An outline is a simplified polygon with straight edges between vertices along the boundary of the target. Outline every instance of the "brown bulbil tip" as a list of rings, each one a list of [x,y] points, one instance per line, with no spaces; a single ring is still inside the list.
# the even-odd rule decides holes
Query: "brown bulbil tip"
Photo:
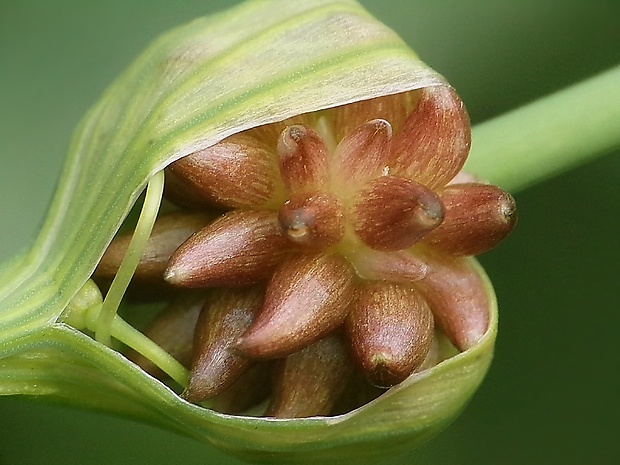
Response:
[[[433,337],[433,316],[423,297],[410,286],[375,281],[362,286],[345,322],[345,327],[350,340],[355,359],[370,383],[378,387],[386,388],[402,382],[422,364],[429,351]]]
[[[471,143],[470,122],[463,103],[453,89],[445,85],[421,88],[419,101],[402,128],[393,138],[393,154],[397,161],[394,165],[394,172],[413,179],[432,189],[444,186],[460,171],[468,155]]]
[[[318,189],[326,182],[328,170],[327,157],[327,148],[321,137],[313,129],[300,125],[292,125],[284,129],[279,138],[277,148],[280,166],[280,173],[285,186],[289,192],[299,192]]]
[[[278,218],[283,233],[292,243],[311,248],[324,248],[337,243],[341,240],[344,234],[344,226],[342,209],[337,198],[328,193],[317,192],[309,195],[300,194],[292,196],[279,211]]]
[[[230,137],[208,148],[186,156],[171,164],[166,170],[170,180],[166,186],[166,194],[169,199],[183,205],[222,205],[228,207],[254,207],[264,205],[282,188],[275,183],[279,178],[277,160],[267,146],[250,136],[239,134]]]
[[[432,231],[424,238],[424,242],[430,245],[439,251],[453,255],[475,255],[486,251],[494,247],[512,231],[517,219],[515,201],[510,195],[498,187],[490,185],[475,183],[449,185],[443,190],[441,197],[446,209],[445,219],[441,225]]]
[[[187,368],[190,367],[192,351],[192,340],[198,317],[206,298],[203,291],[179,296],[157,315],[147,327],[144,334]],[[152,361],[131,349],[126,356],[148,373],[163,380],[166,376]]]
[[[259,288],[248,288],[246,289],[218,289],[213,293],[204,306],[197,321],[194,337],[193,355],[190,373],[190,379],[184,395],[190,402],[199,402],[217,395],[229,386],[240,376],[252,366],[254,362],[232,349],[233,344],[249,326],[262,303],[263,297],[263,290]]]
[[[268,211],[234,211],[226,214],[195,234],[182,244],[172,256],[170,260],[164,276],[167,282],[175,286],[191,288],[218,286],[238,286],[257,283],[269,277],[277,265],[290,251],[289,243],[281,233],[276,213]]]
[[[359,193],[357,202],[354,208],[354,222],[355,232],[369,247],[379,250],[402,250],[412,246],[443,221],[444,213],[444,207],[439,197],[432,191],[422,185],[408,179],[392,176],[382,176],[370,182],[366,188]]]
[[[353,270],[347,261],[336,255],[307,255],[288,259],[276,270],[268,286],[263,308],[250,328],[238,341],[236,347],[250,357],[265,359],[284,357],[316,341],[338,327],[343,321],[347,313],[349,304],[354,297]]]
[[[357,181],[364,181],[382,174],[387,170],[390,161],[392,129],[390,123],[382,119],[375,119],[364,124],[345,137],[336,148],[333,159],[335,167],[335,176],[345,181],[340,189],[346,191],[348,185]]]
[[[297,352],[290,355],[283,360],[277,362],[275,383],[271,402],[265,415],[280,418],[299,418],[329,414],[346,386],[353,372],[351,363],[344,343],[338,335],[332,334]]]
[[[135,283],[164,284],[163,276],[172,253],[191,235],[209,223],[210,216],[205,214],[176,212],[160,216],[156,221],[142,257],[141,258],[133,278]],[[94,273],[95,279],[110,280],[115,276],[126,253],[133,234],[133,232],[116,237],[105,252]]]
[[[455,347],[461,351],[465,351],[477,344],[487,331],[489,323],[489,303],[485,289],[485,285],[479,273],[468,259],[464,258],[434,255],[427,254],[425,259],[429,267],[429,271],[426,277],[416,283],[416,287],[421,291],[429,305],[435,317],[435,321]]]

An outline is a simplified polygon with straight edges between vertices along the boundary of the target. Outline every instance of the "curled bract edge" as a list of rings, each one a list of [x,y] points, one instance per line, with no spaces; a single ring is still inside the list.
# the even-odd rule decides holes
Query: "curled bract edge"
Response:
[[[313,0],[304,2],[253,1],[216,15],[198,20],[161,36],[107,91],[81,122],[73,139],[61,182],[40,235],[28,254],[6,265],[0,272],[0,395],[45,396],[68,403],[139,419],[205,441],[246,460],[268,463],[338,462],[345,458],[372,462],[391,451],[406,450],[436,434],[458,414],[482,380],[491,361],[497,325],[497,309],[492,286],[475,260],[470,259],[485,283],[489,306],[489,325],[485,334],[474,346],[408,378],[372,402],[349,413],[333,417],[283,420],[223,415],[186,402],[173,391],[76,327],[88,327],[87,323],[66,310],[98,307],[100,296],[88,279],[149,179],[176,159],[210,146],[235,133],[302,114],[362,100],[433,86],[447,86],[444,79],[428,67],[392,32],[352,1]]]

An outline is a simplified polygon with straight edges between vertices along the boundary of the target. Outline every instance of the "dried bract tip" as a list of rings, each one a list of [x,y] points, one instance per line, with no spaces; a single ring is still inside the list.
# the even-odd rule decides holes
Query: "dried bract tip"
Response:
[[[195,234],[180,246],[170,259],[165,275],[166,281],[177,286],[191,288],[217,286],[237,286],[257,283],[269,277],[278,264],[290,250],[287,240],[282,236],[276,213],[268,211],[234,211],[226,214],[205,228]]]
[[[385,388],[390,387],[404,380],[422,364],[429,351],[433,337],[433,317],[427,304],[422,296],[410,286],[381,282],[369,282],[361,287],[357,298],[346,320],[345,325],[357,363],[371,384]]]
[[[453,255],[474,255],[482,253],[494,247],[512,231],[516,221],[516,206],[513,198],[507,193],[496,186],[474,183],[450,185],[443,190],[441,197],[446,209],[445,219],[441,225],[432,231],[424,238],[424,242],[430,245],[435,249]]]
[[[323,140],[313,129],[300,125],[294,125],[286,128],[280,136],[277,147],[280,163],[280,173],[285,186],[289,192],[300,192],[319,189],[327,179],[327,149]]]
[[[412,246],[443,221],[444,213],[444,207],[437,194],[422,185],[408,179],[392,176],[382,176],[369,183],[367,188],[360,192],[358,200],[354,208],[354,222],[355,232],[369,247],[380,250],[401,250]]]
[[[269,283],[263,308],[250,328],[238,341],[237,348],[249,356],[257,358],[279,358],[290,354],[314,342],[332,331],[342,323],[347,313],[349,304],[354,297],[353,270],[346,260],[336,255],[310,255],[290,258],[277,269]]]
[[[262,303],[263,295],[262,289],[254,288],[248,289],[225,289],[215,291],[204,306],[197,323],[194,338],[194,344],[189,383],[184,394],[187,399],[192,402],[199,402],[217,395],[234,382],[238,377],[252,366],[253,362],[231,348],[238,338],[249,326]]]
[[[279,363],[271,402],[265,415],[280,418],[299,418],[329,414],[345,387],[353,372],[345,344],[338,335],[333,334],[291,355]]]
[[[171,164],[166,170],[172,179],[167,185],[166,193],[173,201],[177,199],[181,204],[193,203],[214,204],[230,207],[255,207],[267,203],[278,189],[277,182],[278,165],[272,153],[256,139],[245,135],[234,135],[210,147],[187,156]]]
[[[316,248],[324,248],[337,243],[341,240],[344,234],[344,226],[342,209],[337,198],[330,194],[320,192],[310,195],[294,195],[279,211],[278,219],[283,233],[291,242],[305,247]]]

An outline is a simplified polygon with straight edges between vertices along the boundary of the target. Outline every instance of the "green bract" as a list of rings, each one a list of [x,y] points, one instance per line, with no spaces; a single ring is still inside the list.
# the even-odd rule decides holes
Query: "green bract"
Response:
[[[312,463],[350,458],[373,461],[389,449],[409,449],[436,433],[455,417],[480,383],[491,361],[497,324],[495,297],[488,283],[490,328],[478,345],[406,380],[373,402],[353,412],[337,417],[288,420],[227,416],[188,403],[119,354],[80,330],[88,326],[89,309],[100,307],[100,295],[87,279],[149,179],[171,162],[240,131],[300,114],[370,98],[444,83],[443,78],[423,64],[394,33],[376,21],[354,2],[314,0],[302,2],[254,1],[218,15],[200,19],[162,36],[114,83],[81,122],[73,138],[62,179],[41,234],[29,253],[5,265],[0,276],[0,395],[46,396],[55,400],[138,419],[203,440],[248,460],[273,463]]]

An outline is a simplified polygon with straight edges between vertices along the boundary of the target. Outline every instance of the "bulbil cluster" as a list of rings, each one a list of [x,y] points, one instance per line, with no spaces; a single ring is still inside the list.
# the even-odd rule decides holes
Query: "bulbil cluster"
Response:
[[[225,412],[239,413],[259,404],[255,413],[285,418],[335,414],[357,407],[416,372],[440,362],[438,339],[446,337],[459,352],[474,346],[488,329],[488,302],[482,279],[467,257],[491,249],[512,230],[516,218],[514,200],[500,188],[479,182],[461,172],[470,147],[470,125],[462,102],[449,86],[437,86],[346,105],[247,130],[171,164],[166,170],[166,197],[179,208],[158,218],[146,252],[134,277],[134,285],[148,286],[152,294],[172,295],[170,306],[155,318],[145,333],[189,368],[191,376],[183,397]],[[115,238],[94,274],[100,282],[112,278],[121,261],[129,237]],[[163,376],[148,360],[134,355],[134,360],[153,375]]]

